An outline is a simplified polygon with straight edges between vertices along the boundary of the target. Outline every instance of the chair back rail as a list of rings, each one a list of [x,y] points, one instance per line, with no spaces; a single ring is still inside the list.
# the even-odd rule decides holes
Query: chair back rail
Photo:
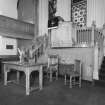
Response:
[[[47,74],[51,74],[49,75],[50,77],[50,82],[52,82],[53,73],[55,73],[56,79],[57,81],[58,79],[58,63],[59,65],[58,58],[59,60],[58,55],[50,54],[52,55],[48,55],[48,63],[47,70]]]
[[[54,65],[58,66],[58,55],[48,55],[48,68],[52,65],[53,65],[56,66]]]

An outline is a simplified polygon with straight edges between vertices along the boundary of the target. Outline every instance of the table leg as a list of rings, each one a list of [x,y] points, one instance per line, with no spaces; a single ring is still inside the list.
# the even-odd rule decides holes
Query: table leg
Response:
[[[30,73],[28,68],[25,73],[26,75],[26,95],[29,95],[30,93]]]
[[[6,65],[4,65],[4,85],[7,85],[7,73],[8,73],[6,69]]]
[[[67,78],[65,73],[64,77],[64,81],[65,79],[64,83],[66,86],[66,78]]]
[[[19,83],[19,78],[20,76],[19,71],[17,71],[17,83]]]
[[[52,82],[52,70],[50,70],[50,82]]]
[[[39,87],[41,91],[43,87],[43,73],[42,69],[43,67],[41,65],[39,72]]]

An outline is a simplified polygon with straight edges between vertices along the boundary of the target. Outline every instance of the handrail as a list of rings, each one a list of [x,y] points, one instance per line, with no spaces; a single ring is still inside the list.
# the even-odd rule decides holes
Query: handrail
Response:
[[[76,35],[77,43],[82,43],[86,42],[87,44],[91,42],[91,40],[92,28],[90,27],[86,27],[88,28],[77,28],[76,31]]]
[[[75,41],[77,45],[80,44],[84,44],[84,43],[90,46],[95,46],[93,45],[97,42],[100,43],[103,39],[103,35],[104,37],[102,30],[97,28],[93,26],[92,27],[88,27],[82,28],[78,27],[80,28],[76,27],[75,32],[76,30],[75,34],[76,32],[75,37],[76,35]],[[101,41],[100,42],[100,40],[101,40]]]
[[[94,24],[93,23],[92,27],[78,28],[74,29],[76,30],[76,35],[75,33],[76,37],[77,44],[82,44],[80,45],[87,44],[87,47],[91,46],[89,47],[94,47],[94,60],[95,58],[96,62],[94,62],[94,71],[98,73],[100,69],[102,62],[104,54],[104,45],[103,47],[104,43],[104,40],[103,29],[96,28],[96,25]],[[93,75],[94,77],[94,73],[93,71]]]

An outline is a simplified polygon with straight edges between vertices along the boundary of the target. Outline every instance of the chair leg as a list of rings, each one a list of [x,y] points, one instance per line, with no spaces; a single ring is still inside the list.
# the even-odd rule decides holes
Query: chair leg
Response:
[[[74,78],[73,83],[74,87],[76,84],[76,78],[74,76],[73,80]]]
[[[17,73],[17,83],[19,83],[20,74],[18,70]]]
[[[81,89],[81,77],[79,77],[79,86]]]
[[[66,73],[64,76],[64,85],[66,85]]]
[[[72,76],[70,76],[70,83],[69,87],[72,88]]]
[[[52,82],[52,71],[50,69],[50,82]]]
[[[56,73],[56,80],[58,80],[58,70]]]
[[[47,71],[47,75],[46,73],[47,76],[47,80],[49,77],[49,73]]]

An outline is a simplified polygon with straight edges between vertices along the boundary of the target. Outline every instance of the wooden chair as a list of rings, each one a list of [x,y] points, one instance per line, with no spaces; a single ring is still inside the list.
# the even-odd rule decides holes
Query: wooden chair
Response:
[[[69,87],[72,88],[73,86],[77,86],[81,87],[81,61],[79,60],[75,60],[74,66],[73,70],[66,70],[65,73],[65,85],[66,85],[68,77],[69,77]]]
[[[55,72],[56,80],[58,80],[58,55],[48,55],[48,60],[47,73],[47,78],[49,75],[50,81],[51,83],[52,80],[52,78],[54,75]]]

